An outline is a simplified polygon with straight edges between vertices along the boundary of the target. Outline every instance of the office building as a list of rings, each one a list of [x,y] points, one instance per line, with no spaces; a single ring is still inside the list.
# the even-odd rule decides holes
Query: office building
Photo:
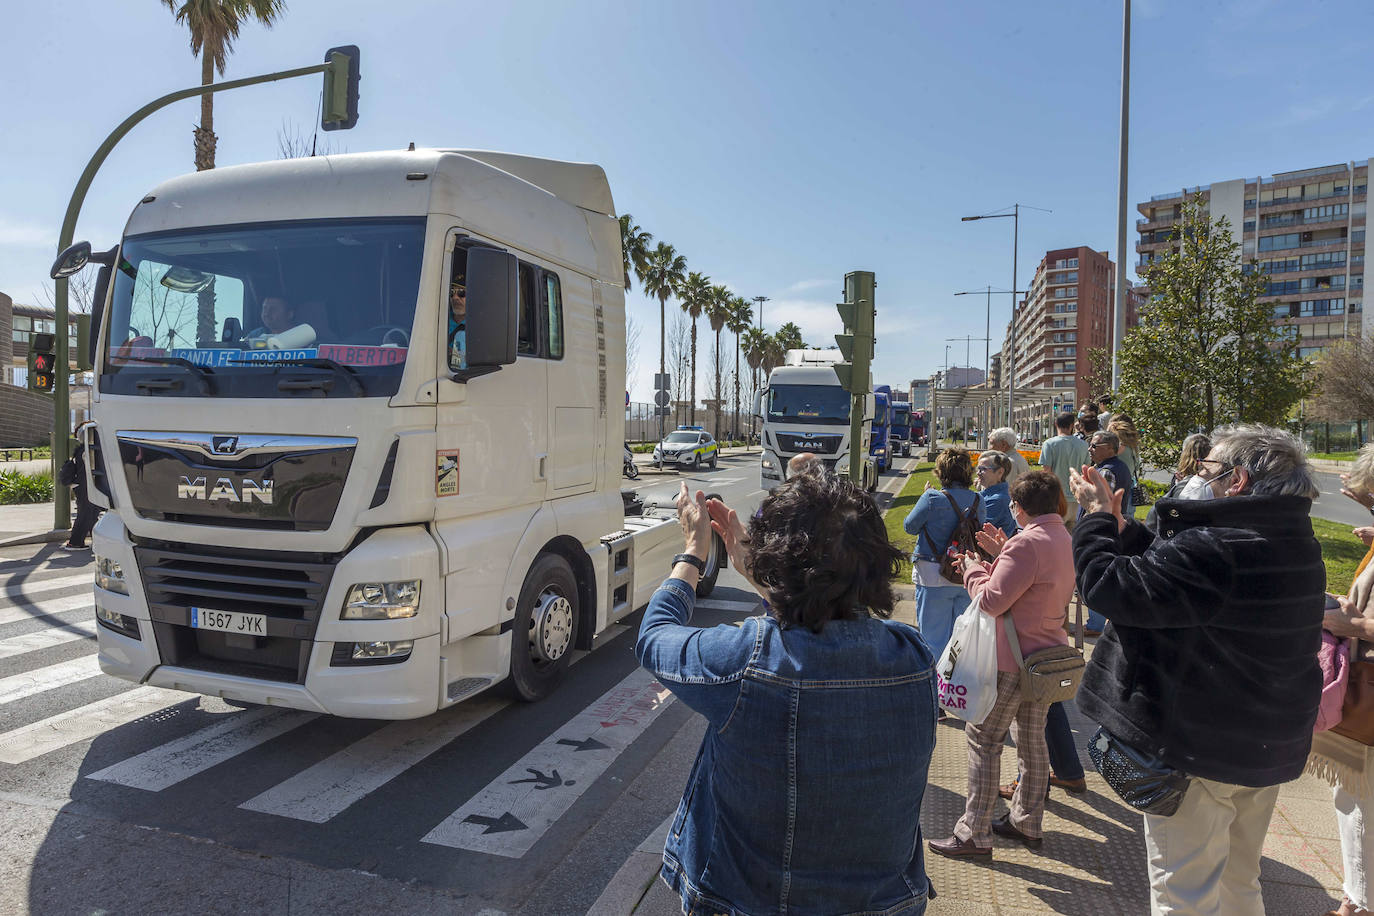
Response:
[[[1040,389],[1046,397],[1024,399],[1024,403],[1016,405],[1013,426],[1021,435],[1039,438],[1051,427],[1047,422],[1052,414],[1102,393],[1089,391],[1090,349],[1101,348],[1109,352],[1112,348],[1115,265],[1105,252],[1082,246],[1047,251],[1037,266],[1028,296],[1018,305],[1015,316],[1014,372],[1016,389]],[[1143,300],[1140,288],[1132,286],[1127,289],[1126,328],[1137,324],[1139,306]],[[1012,327],[1008,325],[1002,353],[1010,352]],[[1001,359],[996,373],[1001,377]]]
[[[1177,246],[1170,239],[1185,199],[1199,194],[1213,220],[1225,216],[1246,263],[1253,257],[1270,277],[1263,301],[1272,306],[1274,318],[1291,338],[1299,340],[1302,355],[1312,355],[1342,337],[1370,333],[1362,305],[1368,159],[1348,163],[1277,173],[1270,177],[1239,178],[1155,195],[1147,202],[1136,204],[1142,218],[1137,220],[1139,273]]]

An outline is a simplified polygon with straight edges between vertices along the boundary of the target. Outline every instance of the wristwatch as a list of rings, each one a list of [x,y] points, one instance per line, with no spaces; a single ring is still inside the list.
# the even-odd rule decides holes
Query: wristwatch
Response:
[[[691,554],[683,553],[673,557],[670,567],[674,567],[681,562],[686,562],[696,567],[699,573],[704,574],[706,565],[704,560]]]

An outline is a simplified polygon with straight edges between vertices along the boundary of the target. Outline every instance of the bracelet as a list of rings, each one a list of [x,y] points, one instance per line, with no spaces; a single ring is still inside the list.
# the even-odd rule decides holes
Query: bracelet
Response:
[[[689,564],[695,566],[700,574],[704,574],[706,565],[703,559],[687,553],[683,553],[673,557],[670,568],[675,566],[679,563],[684,562]]]

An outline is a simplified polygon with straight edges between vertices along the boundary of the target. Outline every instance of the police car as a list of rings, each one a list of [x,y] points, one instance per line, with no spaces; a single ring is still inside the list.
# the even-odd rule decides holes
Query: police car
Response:
[[[717,466],[719,445],[709,433],[699,426],[680,426],[655,446],[653,456],[655,463],[672,464],[683,466],[689,466],[696,469],[707,463],[712,469]]]

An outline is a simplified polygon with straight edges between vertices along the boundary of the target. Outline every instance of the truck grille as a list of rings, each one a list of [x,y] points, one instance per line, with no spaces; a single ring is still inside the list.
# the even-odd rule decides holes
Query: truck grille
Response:
[[[335,563],[328,555],[239,550],[201,546],[193,550],[177,545],[153,542],[135,546],[135,556],[149,604],[153,627],[162,661],[170,665],[254,678],[303,683],[322,606]],[[191,607],[259,614],[266,616],[266,636],[244,636],[190,627]]]
[[[824,454],[833,454],[838,451],[843,436],[830,434],[806,435],[799,435],[779,432],[775,434],[779,448],[784,451],[790,453],[811,452],[819,455]]]

